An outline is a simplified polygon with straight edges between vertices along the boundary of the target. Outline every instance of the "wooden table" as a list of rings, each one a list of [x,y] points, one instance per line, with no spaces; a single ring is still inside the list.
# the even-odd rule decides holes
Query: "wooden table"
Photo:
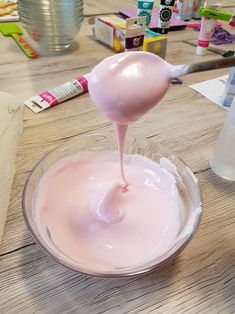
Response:
[[[235,184],[223,180],[215,175],[208,166],[208,160],[212,147],[226,116],[226,112],[189,88],[188,85],[226,74],[229,70],[217,70],[201,74],[196,74],[185,77],[182,86],[172,86],[163,100],[141,120],[130,126],[130,133],[139,138],[150,138],[158,143],[165,145],[184,160],[192,169],[199,179],[204,201],[204,212],[200,227],[195,238],[173,263],[159,271],[136,278],[118,280],[87,277],[69,270],[59,265],[43,252],[30,235],[24,224],[21,211],[21,199],[24,183],[33,166],[43,155],[54,147],[77,135],[95,132],[111,132],[112,126],[96,109],[87,94],[64,103],[59,106],[36,115],[25,108],[24,129],[18,155],[16,176],[14,181],[3,241],[0,248],[0,313],[117,313],[216,313],[226,314],[235,312]],[[15,94],[23,101],[37,93],[89,72],[96,63],[114,52],[94,41],[91,35],[91,28],[86,17],[78,37],[79,49],[57,57],[41,57],[36,60],[28,60],[11,39],[0,37],[0,89]],[[168,40],[167,61],[177,64],[195,62],[214,59],[216,55],[209,53],[204,57],[195,56],[193,47],[183,44],[181,40],[197,38],[198,33],[191,30],[183,30],[177,32],[169,33]],[[86,1],[86,14],[90,15],[117,11],[117,5],[124,6],[126,1],[103,1],[94,5],[95,1]],[[233,0],[228,0],[223,2],[229,6]],[[230,50],[233,45],[226,45]],[[133,5],[135,1],[128,1]]]

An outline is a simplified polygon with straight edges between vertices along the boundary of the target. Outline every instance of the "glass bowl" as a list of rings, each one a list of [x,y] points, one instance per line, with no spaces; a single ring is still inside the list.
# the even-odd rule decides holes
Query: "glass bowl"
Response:
[[[116,142],[114,134],[92,134],[90,135],[81,135],[74,138],[57,147],[40,160],[38,164],[33,169],[27,180],[24,188],[22,205],[24,218],[27,226],[35,239],[44,250],[58,262],[64,266],[71,269],[88,275],[104,277],[126,277],[141,274],[162,267],[174,259],[186,246],[191,240],[198,228],[201,216],[201,196],[198,181],[194,174],[184,162],[166,149],[151,141],[137,139],[128,134],[125,147],[125,154],[128,155],[136,154],[143,155],[154,161],[159,162],[161,160],[170,161],[169,165],[171,165],[168,170],[173,174],[176,180],[176,184],[179,192],[184,201],[185,218],[182,224],[178,235],[174,243],[167,252],[144,263],[129,267],[121,268],[115,268],[107,271],[103,270],[97,270],[75,260],[64,254],[54,245],[49,236],[49,233],[41,233],[35,219],[34,206],[38,185],[45,172],[57,161],[66,156],[84,151],[91,151],[100,152],[109,150],[116,151]]]

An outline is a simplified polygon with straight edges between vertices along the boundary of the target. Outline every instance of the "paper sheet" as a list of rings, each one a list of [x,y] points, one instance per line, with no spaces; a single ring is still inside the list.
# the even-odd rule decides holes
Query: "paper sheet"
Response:
[[[229,110],[229,107],[223,106],[222,106],[221,102],[225,89],[228,78],[228,75],[205,81],[195,84],[188,86],[199,93],[219,106],[226,110]]]

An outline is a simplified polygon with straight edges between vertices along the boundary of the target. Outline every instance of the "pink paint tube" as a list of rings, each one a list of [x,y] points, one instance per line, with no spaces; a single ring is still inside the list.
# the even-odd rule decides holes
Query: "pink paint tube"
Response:
[[[206,17],[203,17],[201,23],[201,28],[198,41],[198,45],[196,50],[196,54],[199,55],[205,55],[207,49],[212,36],[213,30],[215,26],[216,22],[217,21]]]
[[[67,82],[62,85],[41,93],[25,101],[25,105],[34,112],[38,113],[42,111],[51,107],[53,107],[67,100],[79,95],[88,91],[88,86],[87,75],[85,75],[77,78],[71,81]]]
[[[201,56],[205,54],[211,40],[211,39],[215,25],[216,25],[216,19],[212,19],[206,16],[202,16],[201,22],[201,26],[199,35],[198,44],[196,51],[196,54]],[[215,10],[220,10],[221,8],[221,4],[208,4],[210,5],[205,4],[204,7],[205,8],[209,8]]]

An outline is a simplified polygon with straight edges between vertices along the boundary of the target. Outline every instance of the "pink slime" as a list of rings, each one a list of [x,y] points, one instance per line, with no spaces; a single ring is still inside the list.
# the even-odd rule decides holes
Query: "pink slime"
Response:
[[[115,123],[122,124],[128,124],[136,120],[158,103],[165,94],[169,86],[171,73],[171,66],[162,59],[153,54],[145,52],[126,52],[114,55],[105,59],[96,66],[91,72],[88,78],[88,86],[90,95],[96,105],[105,116]]]
[[[104,196],[103,202],[99,203],[99,208],[105,207],[101,211],[102,213],[109,212],[109,205],[111,201],[110,194],[114,197],[117,192],[127,192],[128,187],[128,183],[124,173],[123,160],[123,156],[125,137],[127,130],[128,124],[138,119],[160,101],[165,94],[169,86],[171,75],[171,69],[170,65],[160,58],[153,54],[144,52],[138,52],[127,52],[111,56],[105,59],[96,66],[91,72],[88,79],[89,83],[89,93],[94,102],[101,112],[114,123],[119,151],[120,159],[121,176],[123,181],[122,189],[117,191],[115,186],[113,191],[107,193],[108,203]],[[117,218],[109,222],[118,222],[119,220],[115,210],[114,216]]]

